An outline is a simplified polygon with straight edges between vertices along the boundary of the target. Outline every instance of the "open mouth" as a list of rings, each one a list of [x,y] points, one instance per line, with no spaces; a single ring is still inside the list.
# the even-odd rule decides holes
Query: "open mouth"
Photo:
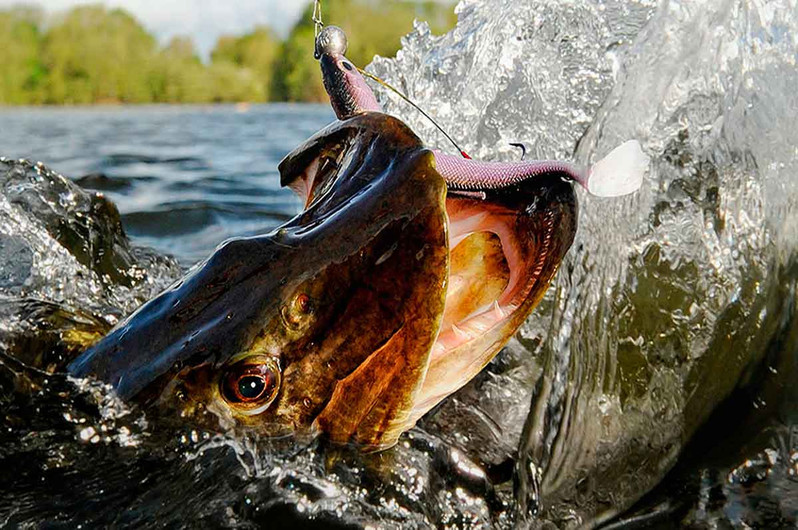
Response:
[[[524,289],[525,263],[525,250],[510,225],[514,216],[511,212],[491,204],[481,204],[478,200],[448,198],[446,203],[449,220],[450,272],[443,323],[434,354],[441,354],[475,339],[506,319],[519,305],[519,296]]]
[[[501,197],[478,199],[449,194],[446,204],[449,226],[450,272],[443,318],[439,334],[431,353],[428,373],[413,412],[417,419],[444,398],[458,389],[476,375],[500,350],[544,294],[570,241],[564,247],[562,233],[570,233],[569,222],[562,224],[564,209],[557,199],[560,195],[573,197],[570,187],[555,174],[539,183],[539,192],[552,191],[549,198],[532,194],[533,200],[518,205],[518,200],[503,201]],[[513,190],[514,195],[523,197],[523,190]],[[564,194],[556,190],[568,190]]]
[[[576,204],[572,186],[566,175],[551,171],[524,183],[503,189],[468,192],[449,191],[445,203],[448,226],[449,270],[444,309],[437,338],[431,350],[426,376],[414,402],[411,421],[415,421],[444,398],[460,388],[484,368],[510,338],[543,296],[573,238],[576,228]],[[307,151],[298,178],[287,182],[304,200],[308,209],[323,198],[338,174],[346,173],[348,165],[356,163],[360,156],[354,143],[343,137],[322,147],[315,143]]]

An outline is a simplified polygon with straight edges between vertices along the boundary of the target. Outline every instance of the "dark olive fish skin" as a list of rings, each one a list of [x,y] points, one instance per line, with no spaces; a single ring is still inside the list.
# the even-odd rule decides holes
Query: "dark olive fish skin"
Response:
[[[75,376],[91,375],[112,384],[121,397],[147,403],[169,401],[175,393],[212,409],[218,386],[217,375],[233,357],[251,354],[278,356],[282,382],[280,393],[268,410],[269,419],[242,416],[235,419],[271,434],[308,427],[320,413],[344,439],[353,434],[358,425],[343,426],[333,413],[323,414],[337,381],[343,380],[375,352],[400,334],[404,346],[391,350],[393,362],[400,353],[405,364],[390,380],[390,393],[403,399],[384,399],[357,422],[365,424],[386,422],[417,387],[442,311],[448,260],[444,209],[445,185],[428,161],[431,156],[412,132],[398,120],[382,115],[373,115],[335,124],[308,142],[319,147],[351,142],[345,166],[329,177],[335,182],[317,182],[326,192],[295,219],[269,235],[228,241],[184,279],[140,309],[69,366]],[[291,309],[298,295],[309,299],[304,312]],[[285,163],[286,170],[295,170],[303,159],[290,157]],[[205,383],[172,385],[179,373],[182,380]],[[370,444],[368,435],[359,441]]]
[[[304,212],[268,235],[226,241],[211,257],[166,291],[141,307],[68,367],[73,376],[91,376],[110,383],[122,398],[208,429],[243,430],[267,436],[324,434],[335,443],[353,442],[370,451],[388,448],[424,413],[479,372],[525,320],[545,292],[576,232],[576,201],[572,185],[555,173],[500,190],[489,190],[481,197],[449,195],[431,154],[401,120],[379,113],[366,113],[325,128],[286,157],[280,166],[282,184],[296,189],[307,200]],[[480,276],[491,277],[494,292],[486,310],[449,291],[450,274],[476,282],[477,294],[483,287]],[[501,237],[508,263],[498,254],[481,254]],[[488,224],[462,233],[450,227],[460,221]],[[481,326],[467,327],[475,311],[484,317]],[[467,274],[469,260],[482,267]]]

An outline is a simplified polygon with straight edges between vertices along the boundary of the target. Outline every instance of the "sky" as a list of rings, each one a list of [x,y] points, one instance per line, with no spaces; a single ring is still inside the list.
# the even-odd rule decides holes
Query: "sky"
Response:
[[[21,4],[32,4],[41,6],[48,14],[56,13],[77,5],[102,3],[110,7],[122,7],[130,12],[152,33],[163,43],[176,35],[186,35],[192,37],[200,55],[207,58],[219,35],[244,33],[259,25],[271,26],[281,37],[286,35],[310,0],[0,0],[0,8]]]

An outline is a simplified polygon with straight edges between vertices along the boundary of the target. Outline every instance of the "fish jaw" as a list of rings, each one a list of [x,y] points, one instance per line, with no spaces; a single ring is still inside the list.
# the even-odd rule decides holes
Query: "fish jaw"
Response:
[[[577,202],[571,184],[555,172],[538,180],[496,193],[487,193],[484,198],[461,197],[451,193],[447,201],[450,253],[450,272],[445,311],[441,329],[432,351],[425,381],[409,419],[415,422],[441,401],[471,380],[489,363],[524,322],[543,297],[575,236],[577,224]],[[472,283],[471,289],[457,289],[463,278]]]

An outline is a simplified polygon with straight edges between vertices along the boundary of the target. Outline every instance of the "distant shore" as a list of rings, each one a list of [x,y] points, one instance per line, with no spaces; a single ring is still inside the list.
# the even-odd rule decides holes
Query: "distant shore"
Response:
[[[219,37],[208,62],[201,61],[190,37],[175,37],[163,47],[132,15],[121,9],[109,9],[100,5],[84,5],[54,16],[46,16],[41,8],[21,6],[0,10],[0,106],[35,105],[94,105],[111,106],[137,104],[219,104],[285,102],[327,102],[318,65],[313,56],[314,36],[310,5],[285,40],[281,39],[268,27],[259,27],[246,34]],[[432,31],[439,33],[453,27],[455,20],[452,5],[434,2],[339,0],[328,6],[323,19],[342,26],[351,39],[347,57],[358,66],[365,66],[375,55],[393,56],[399,48],[400,38],[412,29],[414,19],[428,20]]]
[[[0,112],[13,111],[60,110],[110,110],[145,110],[150,108],[154,110],[163,110],[171,108],[184,108],[188,109],[195,108],[199,109],[203,108],[216,109],[229,108],[235,111],[246,112],[249,108],[268,107],[277,107],[281,106],[288,107],[329,107],[329,103],[312,101],[307,102],[301,101],[269,101],[267,102],[240,102],[176,103],[100,103],[78,104],[48,104],[26,105],[9,105],[0,103]]]

